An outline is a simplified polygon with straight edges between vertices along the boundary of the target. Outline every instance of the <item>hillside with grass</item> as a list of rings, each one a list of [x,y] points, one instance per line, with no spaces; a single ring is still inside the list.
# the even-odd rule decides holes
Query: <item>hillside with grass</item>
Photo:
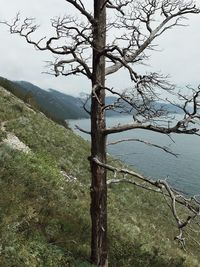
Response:
[[[52,121],[39,111],[32,109],[0,86],[0,181],[1,185],[0,204],[0,266],[5,267],[89,267],[90,243],[90,222],[89,207],[90,203],[89,188],[90,181],[89,164],[87,158],[89,154],[90,145],[70,130]],[[178,233],[168,207],[160,195],[129,185],[112,185],[108,189],[109,262],[111,267],[196,267],[200,266],[200,248],[193,240],[194,235],[198,241],[198,233],[191,233],[191,237],[186,242],[186,251],[180,248],[173,237]]]

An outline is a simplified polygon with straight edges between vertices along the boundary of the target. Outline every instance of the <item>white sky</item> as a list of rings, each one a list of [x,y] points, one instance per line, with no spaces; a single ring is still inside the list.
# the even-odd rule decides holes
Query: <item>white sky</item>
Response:
[[[56,77],[41,73],[48,69],[43,68],[46,64],[45,61],[52,60],[52,55],[48,52],[36,51],[33,47],[29,45],[21,38],[16,35],[10,35],[8,30],[5,26],[0,24],[0,76],[13,80],[25,80],[33,83],[45,89],[52,88],[59,90],[68,94],[77,95],[81,92],[90,90],[90,83],[85,78],[77,77]],[[156,42],[159,46],[161,52],[153,53],[150,63],[152,67],[148,67],[148,71],[161,71],[165,74],[169,74],[172,81],[180,85],[189,84],[195,85],[200,83],[200,14],[198,15],[190,15],[187,22],[190,26],[186,27],[180,27],[167,32]],[[20,11],[22,17],[35,17],[39,25],[41,25],[40,36],[45,36],[50,28],[50,18],[70,14],[74,11],[67,5],[65,0],[36,0],[32,1],[22,0],[0,0],[0,20],[9,20],[15,17],[16,13]],[[130,85],[128,78],[123,70],[108,78],[108,84],[123,90]],[[92,0],[84,1],[88,6],[92,6]],[[200,0],[195,1],[200,5]]]

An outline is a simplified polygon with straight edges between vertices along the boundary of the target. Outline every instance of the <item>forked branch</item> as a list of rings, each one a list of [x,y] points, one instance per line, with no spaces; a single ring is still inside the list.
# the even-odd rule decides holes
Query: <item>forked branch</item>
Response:
[[[176,190],[175,190],[164,180],[154,180],[147,178],[142,175],[130,170],[121,168],[117,168],[108,164],[103,163],[98,160],[98,158],[94,158],[90,160],[92,160],[98,165],[114,173],[115,175],[120,174],[131,177],[131,179],[126,178],[116,179],[112,179],[107,181],[107,185],[115,184],[120,183],[126,183],[134,185],[143,188],[143,189],[152,191],[163,195],[171,211],[177,225],[178,231],[178,235],[174,238],[179,242],[180,242],[183,247],[185,247],[184,229],[190,224],[196,220],[200,215],[200,204],[198,200],[194,197],[190,197],[188,198]],[[187,212],[187,214],[182,212],[181,211],[179,215],[179,209],[176,204],[183,206]]]
[[[123,33],[118,38],[117,36],[111,47],[110,45],[110,52],[115,47],[115,53],[110,53],[105,47],[104,55],[109,58],[111,64],[106,68],[106,75],[109,75],[118,71],[120,68],[125,67],[130,73],[130,68],[127,68],[127,66],[139,61],[142,61],[148,58],[145,51],[148,49],[153,49],[153,41],[167,30],[171,29],[176,26],[185,26],[180,23],[188,14],[198,14],[200,11],[192,1],[172,1],[168,0],[162,1],[145,0],[141,1],[119,1],[120,3],[116,0],[116,4],[111,3],[111,1],[107,1],[108,8],[114,8],[122,13],[122,16],[117,16],[117,22],[113,22],[113,27],[118,29],[119,33]],[[122,52],[126,49],[126,53]],[[125,7],[122,12],[122,7]]]
[[[65,1],[73,5],[76,9],[80,11],[80,13],[86,17],[91,24],[94,24],[95,22],[94,17],[86,10],[82,1],[80,0],[67,0]]]

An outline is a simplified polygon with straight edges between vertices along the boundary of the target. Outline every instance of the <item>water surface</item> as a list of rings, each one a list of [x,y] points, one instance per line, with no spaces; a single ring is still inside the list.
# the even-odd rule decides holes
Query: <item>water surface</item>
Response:
[[[162,134],[138,129],[112,135],[109,136],[108,142],[125,138],[136,138],[151,142],[161,146],[168,146],[171,150],[179,155],[177,158],[157,148],[136,142],[126,142],[117,144],[113,146],[108,146],[108,152],[128,164],[133,166],[141,173],[151,178],[156,178],[167,179],[168,182],[180,190],[192,195],[200,195],[200,137],[188,135],[172,135],[173,141],[168,137]],[[70,127],[88,141],[90,136],[79,131],[74,128],[77,125],[86,130],[90,131],[90,123],[89,119],[84,119],[80,120],[73,120],[69,121]],[[130,116],[122,116],[120,117],[111,117],[107,119],[107,125],[111,126],[130,122]]]

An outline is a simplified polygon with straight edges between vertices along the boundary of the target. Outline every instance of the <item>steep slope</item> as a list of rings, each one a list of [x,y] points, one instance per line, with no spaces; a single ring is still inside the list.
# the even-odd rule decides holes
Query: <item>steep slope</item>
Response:
[[[0,204],[0,267],[59,267],[69,266],[84,267],[91,266],[88,261],[90,248],[89,189],[90,177],[87,157],[89,153],[89,143],[80,138],[70,130],[58,125],[36,110],[32,110],[20,100],[0,87],[0,181],[1,185]],[[116,186],[109,187],[109,239],[110,253],[109,258],[111,267],[141,267],[145,266],[162,267],[195,267],[200,266],[199,255],[199,248],[193,241],[187,244],[188,254],[181,250],[173,240],[176,230],[167,207],[161,197],[132,186]]]

